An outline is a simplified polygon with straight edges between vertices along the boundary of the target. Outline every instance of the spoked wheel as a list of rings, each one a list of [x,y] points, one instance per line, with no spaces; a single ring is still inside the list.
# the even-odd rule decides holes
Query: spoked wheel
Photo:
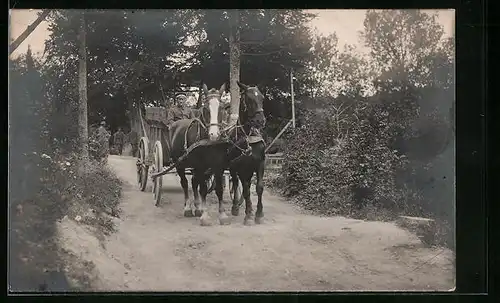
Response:
[[[156,173],[161,171],[162,169],[163,171],[163,152],[162,145],[160,141],[156,141],[155,143],[154,150],[154,162],[152,168],[152,173]],[[159,176],[153,179],[153,186],[152,190],[154,198],[155,206],[159,206],[161,199],[161,193],[163,176]]]
[[[140,191],[145,191],[145,190],[147,183],[148,171],[148,167],[146,164],[146,160],[148,157],[149,153],[148,146],[148,142],[147,138],[141,138],[140,144],[139,147],[139,156],[137,162],[137,179]]]
[[[210,193],[215,190],[215,179],[214,175],[211,175],[206,182],[207,182],[207,193]]]
[[[238,180],[238,185],[237,192],[238,198],[239,196],[238,207],[240,207],[243,203],[244,199],[242,195],[242,184],[240,180]],[[232,202],[234,198],[234,193],[233,182],[232,178],[230,178],[229,183],[229,192],[231,200]]]

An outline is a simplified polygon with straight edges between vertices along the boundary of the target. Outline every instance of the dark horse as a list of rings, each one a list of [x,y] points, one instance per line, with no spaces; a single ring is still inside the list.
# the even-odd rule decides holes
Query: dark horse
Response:
[[[202,91],[205,95],[205,101],[201,108],[193,111],[193,118],[180,120],[173,123],[170,127],[168,137],[165,141],[168,142],[168,149],[171,160],[177,162],[176,169],[179,176],[184,193],[185,199],[184,216],[190,217],[193,216],[193,203],[194,205],[194,216],[200,217],[201,225],[211,225],[211,221],[206,203],[207,189],[207,181],[210,175],[207,171],[211,171],[214,175],[216,183],[221,183],[226,160],[225,156],[225,152],[221,152],[219,149],[227,150],[227,146],[220,144],[220,126],[222,122],[222,108],[220,105],[220,98],[225,89],[224,83],[219,90],[214,89],[208,90],[205,84]],[[189,202],[188,185],[188,181],[185,174],[186,168],[192,168],[192,185],[194,201]],[[219,219],[221,224],[229,224],[229,219],[220,202],[219,213]],[[222,190],[216,189],[217,195],[222,196]],[[186,152],[188,150],[188,156],[184,159],[180,159]],[[200,195],[201,197],[201,207],[200,204]]]
[[[231,140],[231,146],[228,152],[229,165],[233,186],[234,193],[231,214],[236,217],[239,213],[239,197],[237,196],[238,178],[242,182],[242,194],[245,201],[245,212],[244,225],[250,225],[254,222],[260,225],[264,216],[262,199],[263,189],[263,179],[265,167],[265,143],[262,137],[262,129],[264,128],[266,121],[263,110],[263,106],[264,96],[256,86],[248,86],[239,82],[236,82],[242,90],[242,96],[240,105],[238,126],[233,130],[230,136]],[[257,208],[254,218],[250,193],[251,179],[256,172],[257,180],[256,189],[258,197]]]

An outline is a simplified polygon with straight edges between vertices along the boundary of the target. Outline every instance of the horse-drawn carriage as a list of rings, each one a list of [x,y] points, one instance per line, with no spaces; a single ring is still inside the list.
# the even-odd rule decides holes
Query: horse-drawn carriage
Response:
[[[142,136],[139,142],[139,156],[137,160],[137,179],[140,190],[145,191],[148,178],[152,180],[155,205],[158,206],[161,198],[162,176],[168,174],[175,168],[184,192],[184,217],[199,216],[202,225],[210,225],[210,217],[206,199],[206,195],[215,188],[219,203],[219,224],[229,224],[223,203],[224,176],[228,169],[231,177],[228,188],[233,202],[231,212],[233,216],[237,216],[244,198],[246,206],[244,224],[254,221],[259,224],[263,216],[262,196],[263,188],[262,182],[265,163],[265,143],[257,128],[265,124],[262,103],[264,97],[257,87],[250,87],[238,82],[242,92],[242,105],[239,110],[240,121],[235,125],[226,125],[222,119],[224,111],[220,101],[225,88],[224,83],[219,90],[209,89],[203,84],[204,102],[201,108],[192,110],[192,118],[178,120],[167,126],[165,108],[147,108],[144,118],[139,109],[140,124]],[[251,179],[255,172],[257,177],[256,189],[258,200],[255,216],[253,212],[250,197],[250,189]],[[189,200],[188,181],[185,176],[188,169],[193,175],[191,182],[195,200]]]
[[[167,143],[166,136],[168,132],[167,119],[167,110],[163,107],[147,107],[145,113],[144,118],[140,109],[138,109],[139,112],[140,126],[142,130],[142,135],[140,139],[138,148],[137,171],[137,181],[141,191],[145,191],[147,186],[147,179],[152,179],[152,190],[155,204],[157,207],[161,199],[162,176],[166,174],[174,174],[175,163],[171,163],[166,167],[162,166],[165,160],[164,147]],[[229,194],[232,200],[234,195],[233,184],[228,171],[226,171],[224,181],[224,188],[229,188]],[[207,181],[208,194],[215,190],[215,180],[212,174]],[[237,189],[238,196],[242,200],[241,190],[241,186]],[[184,158],[197,146],[193,146],[192,148],[187,150]],[[191,168],[185,174],[192,175]],[[225,185],[229,182],[229,186]]]

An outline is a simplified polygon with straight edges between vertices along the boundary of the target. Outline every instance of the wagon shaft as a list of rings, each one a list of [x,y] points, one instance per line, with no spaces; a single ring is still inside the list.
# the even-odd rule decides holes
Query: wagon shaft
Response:
[[[169,173],[171,170],[175,168],[175,164],[172,164],[167,167],[164,167],[163,170],[156,173],[153,173],[149,176],[153,179],[158,178],[156,177],[162,176]]]
[[[150,175],[152,179],[162,176],[170,172],[176,165],[180,163],[186,159],[189,153],[187,151],[184,155],[179,158],[176,162],[171,164],[167,167],[166,166],[163,170],[156,173],[154,173]]]

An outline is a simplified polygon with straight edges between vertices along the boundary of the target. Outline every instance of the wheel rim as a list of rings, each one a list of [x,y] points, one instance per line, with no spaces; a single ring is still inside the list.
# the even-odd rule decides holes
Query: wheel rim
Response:
[[[153,172],[160,172],[163,166],[163,152],[161,147],[161,143],[157,141],[155,145],[154,156],[154,167]],[[161,199],[161,194],[162,182],[163,176],[158,176],[160,177],[156,177],[153,183],[153,193],[156,207],[157,206],[158,206]]]
[[[142,166],[137,166],[137,181],[140,186],[142,183],[142,167],[144,166],[140,165]],[[142,144],[140,144],[139,149],[139,155],[138,160],[142,162],[144,158],[142,147]]]
[[[238,195],[240,198],[238,203],[238,207],[240,207],[243,203],[244,199],[242,195],[242,185],[240,181],[238,179]],[[230,180],[229,183],[229,188],[231,201],[235,200],[234,199],[234,189],[232,180]]]
[[[207,193],[211,193],[215,188],[215,180],[213,174],[207,181]]]
[[[231,179],[229,182],[230,183],[229,186],[229,191],[231,202],[234,199],[233,184]]]
[[[145,164],[146,158],[146,152],[145,150],[146,146],[145,146],[143,141],[141,141],[139,148],[139,158],[142,164],[141,166],[138,166],[137,170],[137,174],[138,184],[140,188],[141,191],[144,191],[146,187],[148,174],[148,168]]]

